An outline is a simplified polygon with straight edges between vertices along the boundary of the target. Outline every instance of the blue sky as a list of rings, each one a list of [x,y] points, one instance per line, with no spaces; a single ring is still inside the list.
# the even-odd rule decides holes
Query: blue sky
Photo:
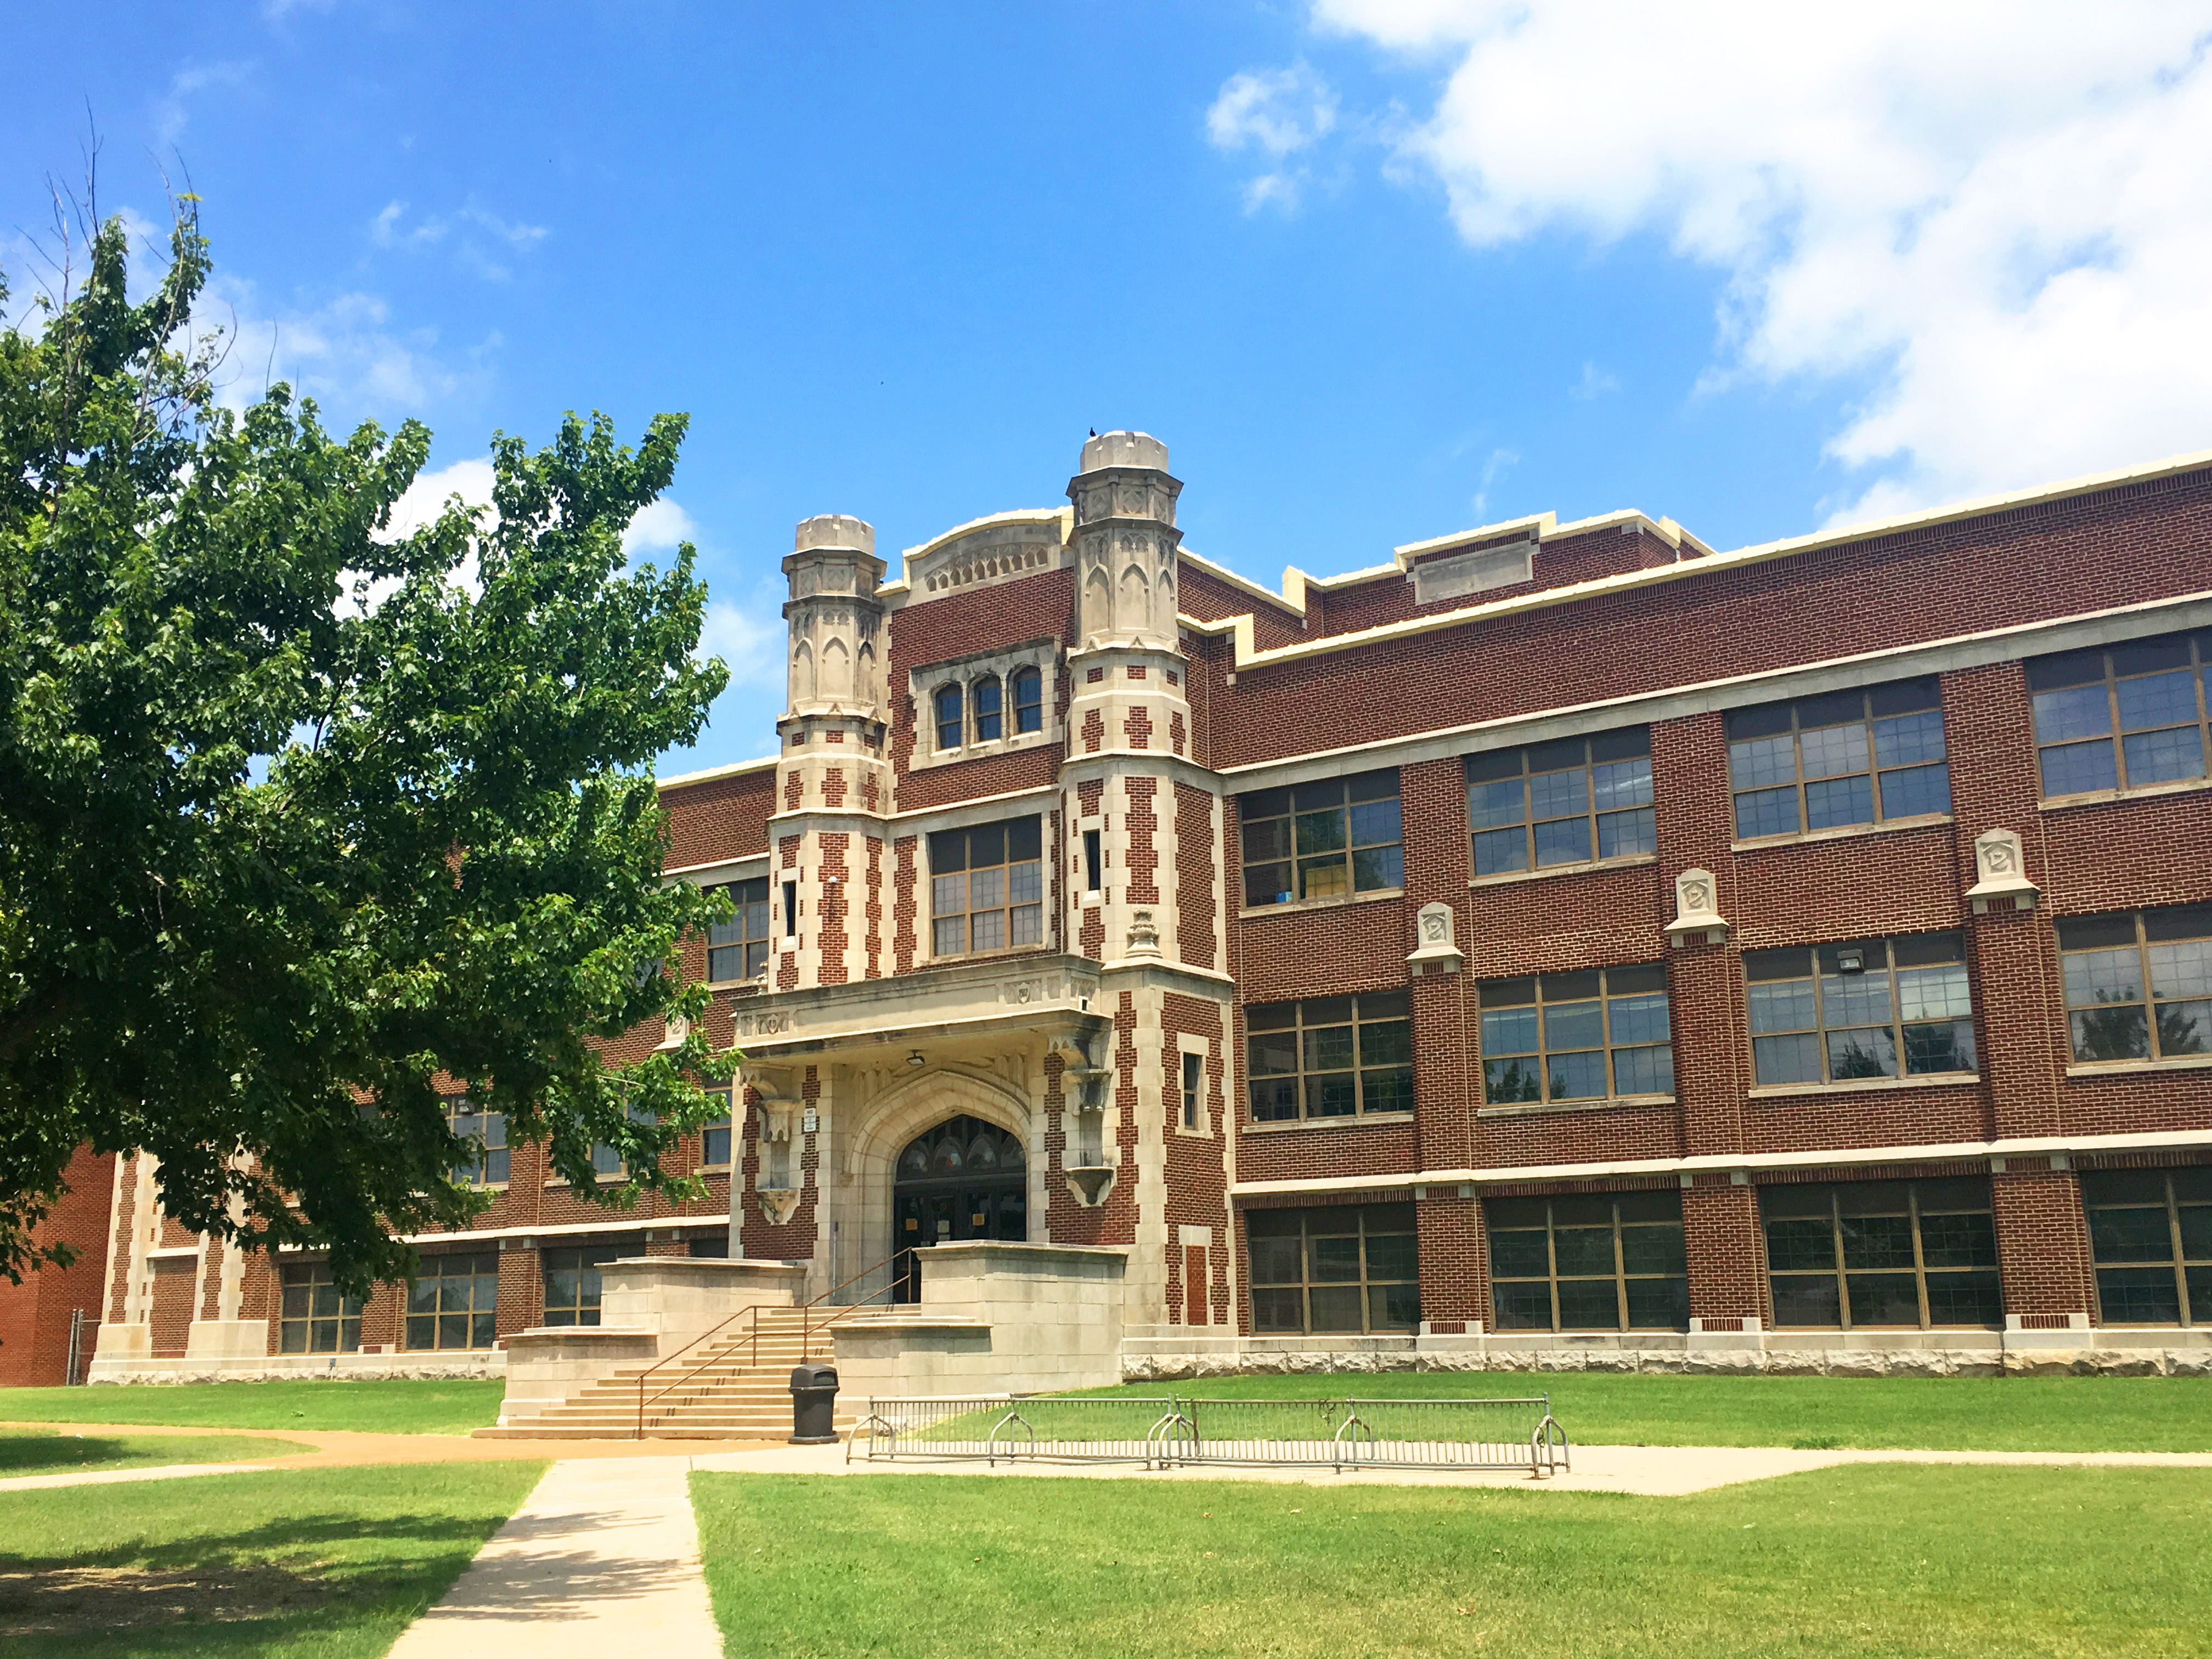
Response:
[[[2203,58],[2212,8],[2145,5],[2087,40],[2069,8],[1878,7],[1810,34],[1773,9],[1687,5],[1658,25],[1617,8],[1462,0],[1320,0],[1319,4],[676,5],[179,4],[27,12],[10,30],[21,61],[69,67],[19,79],[0,118],[0,258],[22,301],[48,222],[45,176],[79,177],[88,106],[102,141],[101,204],[159,220],[162,167],[199,191],[248,390],[270,365],[316,394],[335,422],[419,415],[434,428],[441,484],[466,483],[495,428],[543,441],[565,409],[604,409],[632,436],[657,410],[688,410],[692,429],[671,501],[640,541],[696,540],[735,678],[701,744],[664,772],[765,753],[781,694],[778,565],[798,518],[836,510],[870,519],[886,556],[983,512],[1056,503],[1087,428],[1142,427],[1170,444],[1190,546],[1260,580],[1375,563],[1393,544],[1546,508],[1565,518],[1637,506],[1724,547],[2210,445],[2212,107]]]

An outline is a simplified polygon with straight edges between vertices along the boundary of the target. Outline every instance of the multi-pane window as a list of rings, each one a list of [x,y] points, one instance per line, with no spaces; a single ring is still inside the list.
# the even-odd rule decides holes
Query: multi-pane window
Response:
[[[718,889],[732,901],[733,910],[730,921],[708,925],[708,979],[717,983],[757,979],[766,975],[771,935],[768,878],[763,877],[726,884]]]
[[[502,1185],[509,1181],[512,1156],[506,1142],[506,1123],[503,1113],[481,1111],[465,1097],[448,1098],[444,1108],[448,1127],[458,1138],[479,1139],[484,1148],[479,1159],[453,1166],[453,1177],[456,1182],[475,1185]]]
[[[996,741],[1003,736],[1003,696],[1001,683],[994,677],[988,677],[976,681],[970,690],[975,739],[979,742]]]
[[[2212,1165],[2179,1168],[2084,1172],[2079,1178],[2093,1248],[2100,1324],[2212,1325]]]
[[[702,1127],[702,1164],[708,1166],[726,1166],[731,1164],[732,1150],[732,1113],[726,1109],[720,1115],[707,1121]],[[707,1091],[713,1098],[727,1103],[734,1091],[733,1085],[710,1085]]]
[[[932,884],[933,951],[940,957],[1039,944],[1042,939],[1042,888],[1040,819],[1031,817],[986,825],[933,833],[929,839]]]
[[[1686,1329],[1688,1303],[1684,1236],[1679,1190],[1484,1200],[1498,1329],[1583,1330]]]
[[[1042,729],[1042,677],[1040,670],[1034,666],[1017,670],[1010,680],[1016,733],[1038,732]]]
[[[1474,874],[1480,876],[1655,852],[1656,842],[1648,727],[1635,728],[1470,757],[1466,763]]]
[[[295,1262],[285,1264],[282,1271],[279,1318],[279,1352],[287,1354],[351,1352],[359,1351],[362,1300],[339,1292],[326,1262]]]
[[[1200,1121],[1203,1057],[1192,1052],[1182,1055],[1181,1127],[1188,1131],[1200,1128]]]
[[[1950,797],[1938,681],[1930,678],[1734,711],[1726,719],[1736,836],[1745,838],[1891,820],[1949,811]]]
[[[1987,1177],[1959,1177],[1922,1181],[1764,1186],[1758,1189],[1777,1326],[1865,1327],[1994,1326],[2002,1323],[2004,1312]]]
[[[1239,797],[1245,903],[1263,905],[1399,888],[1403,883],[1398,772],[1389,769],[1259,792]]]
[[[495,1252],[478,1251],[424,1255],[420,1261],[418,1276],[409,1288],[404,1329],[405,1345],[410,1350],[489,1348],[495,1341],[498,1257]]]
[[[1413,1206],[1401,1204],[1248,1212],[1245,1218],[1250,1273],[1253,1329],[1257,1333],[1360,1334],[1416,1328],[1420,1318]]]
[[[1968,977],[1960,935],[1945,933],[1744,953],[1755,1079],[1761,1085],[1973,1073],[1978,1070]]]
[[[2212,1053],[2212,906],[2186,906],[2060,920],[2057,928],[2074,1056],[2080,1062],[2170,1059]]]
[[[1245,1012],[1251,1118],[1261,1122],[1408,1112],[1413,1106],[1411,1027],[1408,994],[1401,990],[1247,1007]]]
[[[965,724],[963,688],[956,684],[939,688],[933,697],[937,748],[941,751],[962,747]]]
[[[621,1176],[626,1173],[626,1164],[620,1150],[610,1143],[594,1142],[592,1152],[592,1166],[596,1175],[603,1176]],[[658,1114],[632,1106],[625,1109],[631,1122],[649,1126],[658,1124]]]
[[[2200,631],[2046,657],[2027,664],[2044,795],[2052,797],[2202,778],[2207,774],[2208,705],[2212,705],[2212,631]]]
[[[1489,1103],[1555,1102],[1673,1093],[1674,1087],[1668,994],[1664,966],[1652,964],[1486,981],[1479,987],[1485,1097]]]
[[[544,1299],[542,1325],[547,1327],[598,1326],[601,1322],[601,1266],[623,1255],[625,1247],[619,1244],[600,1244],[587,1246],[547,1249],[541,1255]]]

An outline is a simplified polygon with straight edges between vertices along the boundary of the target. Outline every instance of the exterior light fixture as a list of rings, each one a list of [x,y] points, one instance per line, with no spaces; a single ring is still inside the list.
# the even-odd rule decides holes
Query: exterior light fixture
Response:
[[[1863,953],[1856,949],[1838,951],[1837,957],[1837,966],[1839,973],[1846,975],[1856,975],[1864,972]]]
[[[924,1054],[919,1050],[910,1051],[907,1058],[907,1063],[909,1067],[919,1069],[926,1064]]]

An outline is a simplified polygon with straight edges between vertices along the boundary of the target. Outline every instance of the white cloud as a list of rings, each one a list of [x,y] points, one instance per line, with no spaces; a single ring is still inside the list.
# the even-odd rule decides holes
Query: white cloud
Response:
[[[1243,195],[1248,215],[1270,206],[1295,212],[1308,174],[1305,168],[1279,166],[1287,156],[1312,148],[1335,128],[1339,100],[1323,79],[1303,62],[1285,68],[1238,73],[1225,81],[1206,115],[1208,138],[1217,148],[1234,153],[1256,149],[1279,165],[1249,180]]]
[[[633,517],[623,537],[622,547],[625,556],[674,549],[679,543],[697,538],[698,526],[685,510],[675,501],[664,496],[647,504]]]
[[[154,107],[156,135],[161,144],[173,143],[182,133],[191,118],[188,101],[204,91],[232,88],[245,82],[255,67],[250,63],[219,62],[204,64],[190,64],[173,75],[168,88]]]
[[[1522,459],[1518,451],[1508,447],[1493,448],[1486,459],[1480,477],[1479,488],[1471,499],[1472,510],[1478,515],[1487,513],[1489,493],[1492,486]]]
[[[720,654],[729,666],[731,688],[782,689],[785,683],[784,653],[787,639],[786,625],[771,596],[766,600],[757,592],[752,605],[743,606],[727,599],[710,601],[705,614],[700,642],[694,654],[702,659]]]
[[[1850,377],[1872,387],[1840,416],[1829,453],[1866,475],[1844,513],[1888,510],[2047,480],[2212,444],[2212,79],[2203,6],[2165,0],[2094,11],[2051,3],[1859,4],[1844,11],[1723,3],[1638,8],[1577,0],[1316,0],[1316,23],[1400,52],[1449,52],[1452,66],[1434,107],[1399,153],[1443,183],[1455,227],[1477,246],[1563,231],[1599,244],[1646,233],[1729,279],[1712,387],[1736,378]]]
[[[1570,389],[1570,397],[1586,401],[1620,390],[1620,382],[1618,377],[1608,372],[1599,369],[1594,362],[1585,360],[1580,380]]]
[[[371,222],[369,234],[373,245],[387,249],[418,250],[441,243],[455,232],[455,253],[460,262],[489,280],[504,280],[512,273],[502,260],[508,254],[528,252],[548,235],[547,228],[507,221],[471,203],[449,216],[435,216],[405,223],[409,204],[394,198]]]
[[[375,539],[381,541],[397,541],[435,521],[443,511],[449,496],[457,495],[471,506],[490,507],[496,473],[489,457],[464,459],[436,470],[419,474],[393,505],[387,530]],[[487,515],[481,522],[489,525],[493,515]]]
[[[223,404],[242,410],[276,380],[288,381],[299,395],[316,397],[334,420],[348,424],[365,413],[386,419],[421,412],[423,404],[452,395],[484,372],[480,362],[465,371],[451,368],[436,355],[436,331],[393,327],[386,302],[375,295],[352,292],[312,308],[288,308],[270,315],[252,283],[218,275],[196,309],[195,322],[202,330],[222,329],[225,357],[216,384]]]

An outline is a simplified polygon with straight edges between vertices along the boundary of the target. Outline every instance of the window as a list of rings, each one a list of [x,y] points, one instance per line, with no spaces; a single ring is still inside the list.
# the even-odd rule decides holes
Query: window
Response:
[[[2212,906],[2191,906],[2060,920],[2057,925],[2075,1059],[2079,1062],[2160,1060],[2204,1054],[2212,1048]]]
[[[1643,854],[1656,850],[1648,728],[1638,728],[1469,757],[1466,763],[1474,873],[1480,876],[1591,860]]]
[[[734,907],[729,921],[709,924],[707,976],[711,982],[742,981],[763,977],[767,973],[770,933],[768,878],[763,877],[726,884],[716,890],[726,895]]]
[[[729,1256],[730,1248],[728,1238],[725,1236],[711,1238],[693,1238],[688,1243],[688,1255],[693,1259],[727,1260]]]
[[[929,838],[932,884],[933,951],[936,956],[954,956],[1036,945],[1042,940],[1042,869],[1040,819],[1031,817],[969,829],[935,832]]]
[[[1000,683],[994,676],[978,680],[970,690],[975,726],[974,738],[978,742],[995,741],[1003,736],[1002,690]]]
[[[1263,905],[1401,887],[1403,883],[1397,771],[1393,769],[1256,793],[1239,798],[1246,905]]]
[[[1479,987],[1485,1099],[1492,1104],[1672,1094],[1674,1087],[1668,990],[1664,966],[1654,964],[1486,981]]]
[[[1184,1053],[1182,1056],[1182,1106],[1181,1126],[1184,1130],[1197,1130],[1200,1126],[1200,1107],[1202,1080],[1203,1056],[1194,1053]]]
[[[598,1176],[622,1177],[626,1172],[626,1166],[619,1149],[608,1143],[594,1142],[592,1152],[592,1167]],[[631,1122],[645,1125],[657,1125],[658,1116],[656,1113],[633,1107],[625,1109]]]
[[[547,1249],[540,1254],[544,1300],[541,1324],[545,1327],[598,1326],[601,1322],[601,1265],[618,1258],[637,1246],[606,1243],[589,1246]]]
[[[933,704],[937,749],[941,751],[955,750],[962,746],[964,727],[963,693],[959,684],[942,686],[934,695]]]
[[[1249,1007],[1246,1012],[1251,1118],[1261,1122],[1409,1112],[1413,1105],[1409,994],[1399,990]]]
[[[1968,979],[1960,934],[1948,933],[1744,953],[1756,1084],[1779,1085],[1974,1072],[1978,1069]]]
[[[1950,801],[1939,684],[1931,678],[1735,711],[1726,720],[1736,836],[1741,839],[1948,812]]]
[[[480,1111],[465,1097],[447,1099],[445,1109],[448,1127],[458,1138],[480,1139],[483,1149],[479,1159],[453,1166],[453,1179],[458,1183],[471,1185],[505,1185],[509,1180],[512,1157],[507,1146],[504,1114]]]
[[[1571,1330],[1686,1329],[1688,1316],[1686,1255],[1679,1190],[1485,1200],[1497,1329]]]
[[[2027,664],[2044,796],[2135,787],[2206,776],[2207,702],[2212,701],[2212,632],[2202,631],[2043,658]]]
[[[279,1352],[285,1354],[355,1352],[360,1349],[361,1298],[340,1294],[325,1262],[295,1262],[283,1265],[281,1279],[279,1330]]]
[[[1042,674],[1038,668],[1028,667],[1015,672],[1010,681],[1014,713],[1015,730],[1017,733],[1037,732],[1042,730]]]
[[[417,1279],[409,1286],[404,1337],[410,1350],[489,1348],[494,1344],[499,1257],[492,1251],[426,1255],[421,1259]]]
[[[726,1109],[718,1117],[709,1120],[702,1126],[702,1164],[708,1166],[726,1166],[732,1164],[732,1114]],[[732,1091],[730,1086],[716,1086],[708,1091],[716,1098],[727,1103]]]
[[[799,906],[798,902],[798,887],[795,882],[787,881],[781,884],[785,937],[794,940],[798,936]]]
[[[1765,1241],[1775,1322],[1778,1326],[1863,1328],[2001,1325],[2003,1310],[1988,1181],[1984,1176],[1922,1181],[1856,1182],[1835,1185],[1767,1185],[1758,1190]]]
[[[1083,852],[1086,892],[1097,892],[1101,890],[1103,884],[1102,834],[1097,829],[1083,831]]]
[[[2084,1172],[2079,1179],[2092,1243],[2100,1324],[2212,1325],[2212,1165],[2184,1168]]]
[[[1248,1212],[1246,1217],[1254,1332],[1258,1333],[1353,1334],[1416,1328],[1420,1319],[1413,1206],[1402,1204]]]

